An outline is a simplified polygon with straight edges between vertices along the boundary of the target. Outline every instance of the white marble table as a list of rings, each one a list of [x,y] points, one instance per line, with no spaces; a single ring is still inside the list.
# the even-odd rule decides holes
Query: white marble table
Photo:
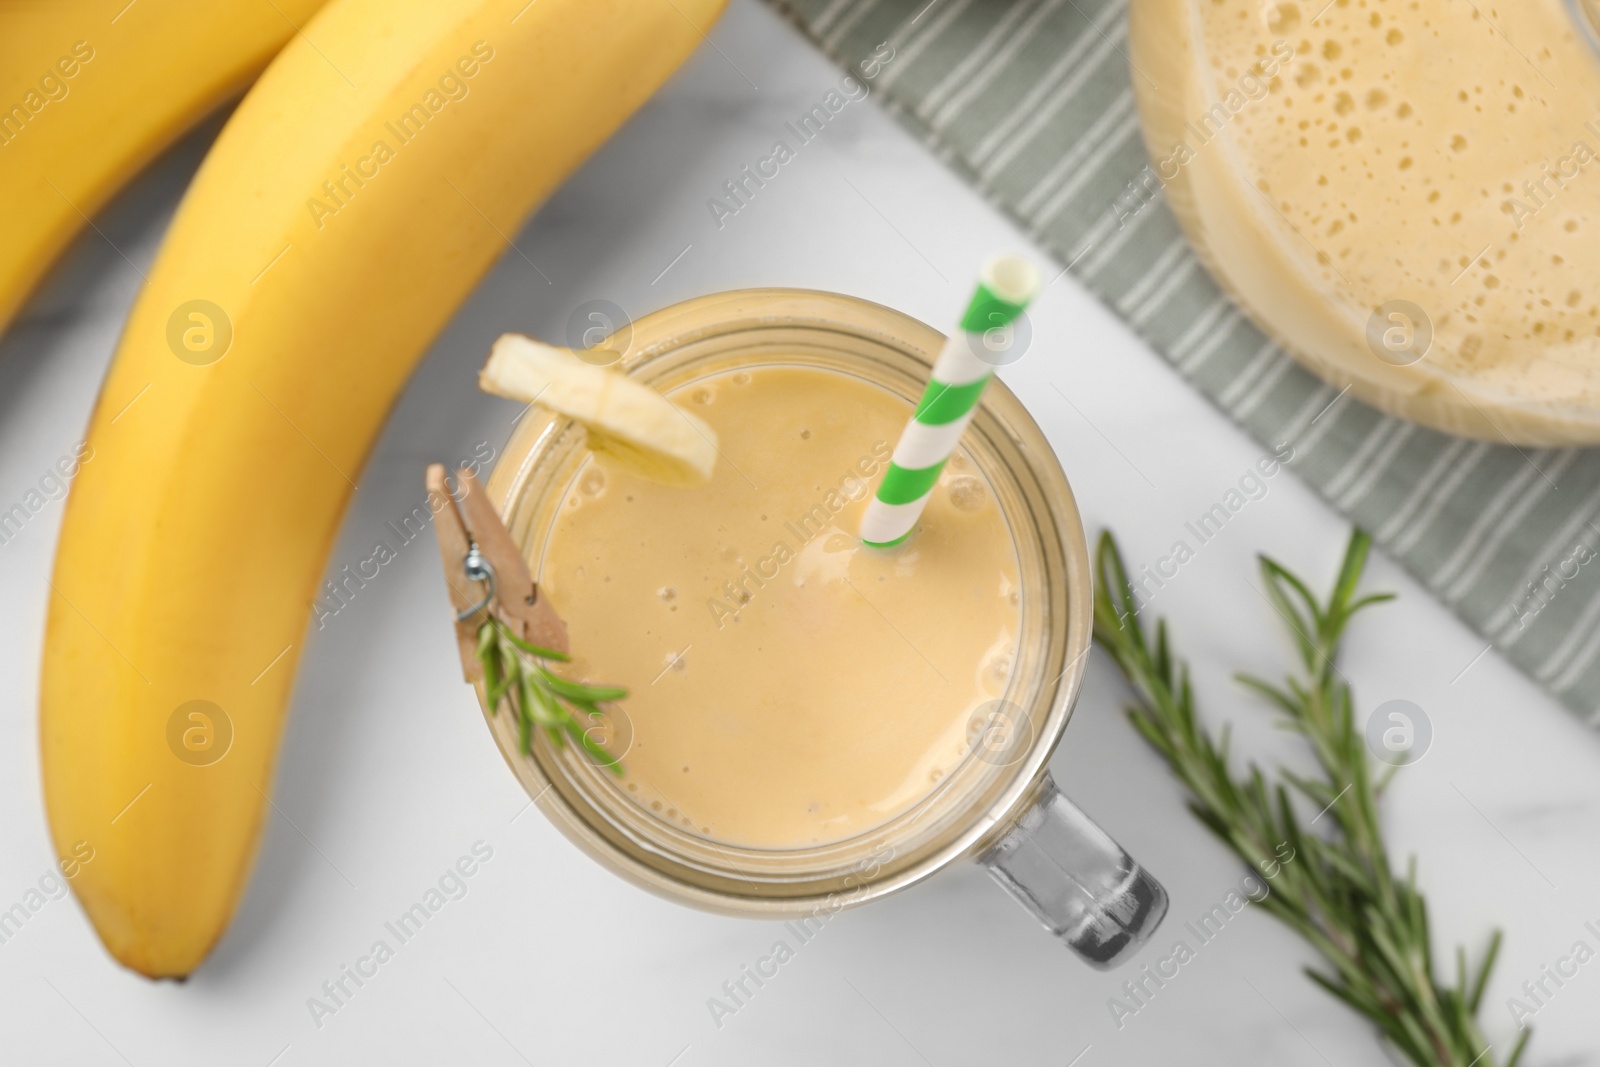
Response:
[[[1128,975],[1093,973],[1046,936],[976,868],[961,868],[871,908],[844,913],[719,1029],[705,1002],[773,943],[774,927],[689,912],[628,887],[584,858],[534,812],[502,763],[457,672],[432,544],[408,549],[323,630],[310,636],[263,853],[237,920],[211,962],[186,984],[149,984],[112,964],[70,898],[50,903],[0,947],[1,1061],[22,1064],[598,1063],[639,1065],[786,1064],[1368,1064],[1382,1061],[1365,1027],[1300,976],[1309,953],[1264,915],[1246,910],[1119,1030],[1106,1004]],[[517,240],[527,257],[508,255],[432,349],[365,472],[333,560],[350,561],[421,499],[421,465],[503,440],[513,411],[475,391],[474,372],[494,335],[509,328],[561,338],[569,313],[585,300],[608,299],[636,314],[703,292],[760,284],[855,292],[944,326],[985,254],[1028,242],[871,103],[853,104],[739,214],[718,228],[705,202],[839,76],[766,7],[740,0],[686,70],[548,205]],[[1402,595],[1355,628],[1346,665],[1364,709],[1400,697],[1424,708],[1436,734],[1429,754],[1397,777],[1387,808],[1395,848],[1420,851],[1439,941],[1479,946],[1496,921],[1509,936],[1486,1015],[1497,1042],[1513,1031],[1504,999],[1600,926],[1600,742],[1380,557],[1370,579]],[[1251,466],[1260,452],[1072,281],[1058,280],[1038,303],[1034,351],[1004,373],[1059,449],[1091,528],[1114,527],[1134,562],[1153,561]],[[209,134],[172,153],[96,222],[0,346],[0,501],[21,497],[78,439],[138,279],[154,249]],[[1272,760],[1295,749],[1228,679],[1236,667],[1276,674],[1288,649],[1246,578],[1262,548],[1308,574],[1329,576],[1346,537],[1342,522],[1288,474],[1280,474],[1162,591],[1155,607],[1174,618],[1212,720],[1235,719],[1239,748]],[[1119,678],[1098,654],[1054,770],[1076,798],[1167,883],[1174,909],[1152,952],[1163,956],[1183,924],[1220,902],[1241,873],[1181,807],[1179,790],[1118,714]],[[7,689],[0,736],[0,910],[18,901],[52,863],[40,802],[35,715],[41,625],[60,504],[52,504],[0,551],[0,675]],[[306,1004],[477,841],[494,851],[467,889],[320,1027]],[[1590,962],[1539,1011],[1532,1064],[1600,1062],[1600,962]]]

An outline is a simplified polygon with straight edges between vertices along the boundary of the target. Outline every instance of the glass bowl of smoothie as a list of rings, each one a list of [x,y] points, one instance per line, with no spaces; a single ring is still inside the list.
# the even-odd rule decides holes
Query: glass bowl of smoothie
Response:
[[[1386,411],[1444,431],[1517,444],[1549,446],[1600,443],[1600,57],[1595,0],[1527,0],[1492,7],[1454,0],[1132,0],[1129,57],[1151,171],[1203,262],[1258,326],[1319,376]]]
[[[588,356],[657,389],[715,429],[720,458],[710,484],[686,489],[651,483],[590,454],[575,423],[535,408],[520,420],[487,486],[546,596],[566,622],[573,652],[570,676],[629,688],[595,729],[623,766],[620,776],[542,735],[524,756],[510,715],[485,714],[493,736],[519,780],[553,823],[588,853],[636,884],[684,903],[726,914],[814,919],[912,885],[962,857],[976,857],[1054,933],[1093,965],[1110,966],[1134,950],[1159,924],[1168,900],[1158,883],[1060,793],[1046,769],[1078,693],[1092,634],[1091,566],[1074,498],[1049,444],[1017,399],[998,381],[991,383],[912,540],[890,551],[863,547],[856,531],[862,509],[925,385],[943,337],[930,327],[884,307],[831,293],[755,289],[694,299],[635,321]]]

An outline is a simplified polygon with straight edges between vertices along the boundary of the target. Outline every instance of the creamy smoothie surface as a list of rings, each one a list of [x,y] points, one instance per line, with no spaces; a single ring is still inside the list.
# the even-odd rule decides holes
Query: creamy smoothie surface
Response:
[[[1320,361],[1382,376],[1361,336],[1371,313],[1392,300],[1410,301],[1431,319],[1434,343],[1403,393],[1429,372],[1468,379],[1478,388],[1516,400],[1600,407],[1600,58],[1582,35],[1565,0],[1477,3],[1455,0],[1135,0],[1162,14],[1138,25],[1144,35],[1195,35],[1186,52],[1196,71],[1154,73],[1165,85],[1183,76],[1199,84],[1166,119],[1146,118],[1168,128],[1150,147],[1190,197],[1226,281],[1273,331]],[[1298,336],[1291,318],[1308,291],[1341,309],[1343,329]],[[1280,265],[1244,264],[1231,228],[1252,230]],[[1171,158],[1162,142],[1187,140],[1187,158]],[[1218,169],[1232,170],[1244,192],[1231,191]]]
[[[1020,621],[1017,557],[1008,527],[981,472],[963,451],[947,466],[913,541],[890,552],[863,548],[856,535],[860,513],[913,406],[863,379],[822,369],[773,365],[717,374],[671,394],[716,429],[721,456],[711,483],[690,489],[661,486],[589,459],[566,494],[542,561],[540,580],[567,622],[574,652],[573,677],[627,686],[623,786],[640,805],[686,830],[748,848],[796,848],[842,840],[881,824],[925,797],[969,750],[969,724],[984,722],[983,705],[1006,694]]]

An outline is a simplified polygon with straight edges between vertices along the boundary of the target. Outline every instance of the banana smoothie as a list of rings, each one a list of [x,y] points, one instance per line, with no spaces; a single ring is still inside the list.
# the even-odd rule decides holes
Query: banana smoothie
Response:
[[[1155,81],[1134,77],[1152,167],[1204,261],[1261,325],[1316,371],[1389,410],[1436,426],[1498,440],[1548,444],[1600,440],[1600,60],[1565,0],[1526,0],[1485,10],[1460,1],[1134,0],[1133,61]]]
[[[1009,683],[1020,618],[1017,559],[1010,532],[983,474],[963,450],[947,465],[914,538],[893,552],[865,548],[857,536],[860,516],[912,407],[906,400],[858,377],[821,368],[771,364],[718,373],[672,392],[672,400],[713,427],[721,454],[709,483],[689,488],[653,483],[591,456],[569,486],[542,557],[540,581],[567,622],[574,656],[570,674],[628,687],[609,739],[626,769],[620,784],[639,805],[681,828],[718,841],[753,848],[792,849],[840,841],[870,829],[916,805],[967,753]]]

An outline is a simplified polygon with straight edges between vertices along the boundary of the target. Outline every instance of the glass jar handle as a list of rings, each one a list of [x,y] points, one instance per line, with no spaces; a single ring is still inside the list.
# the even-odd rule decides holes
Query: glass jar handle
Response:
[[[1110,970],[1136,951],[1153,933],[1168,910],[1168,897],[1163,887],[1106,833],[1061,793],[1047,772],[1025,811],[1009,830],[977,858],[982,865],[1014,897],[1089,965]]]

